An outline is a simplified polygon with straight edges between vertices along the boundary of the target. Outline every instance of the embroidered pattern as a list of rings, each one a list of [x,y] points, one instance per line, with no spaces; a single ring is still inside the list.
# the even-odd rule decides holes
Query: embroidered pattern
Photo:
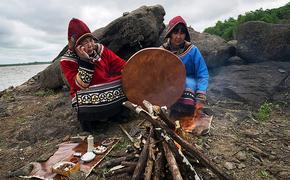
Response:
[[[78,58],[77,54],[72,51],[68,49],[63,56],[70,58],[73,58],[78,59]]]
[[[125,98],[125,96],[123,92],[122,87],[118,87],[117,89],[111,90],[103,90],[99,92],[80,93],[78,95],[77,99],[79,106],[86,105],[103,105],[108,104],[121,100]]]
[[[195,99],[195,97],[194,93],[193,93],[190,91],[184,91],[183,95],[182,93],[182,98],[190,98]]]
[[[89,84],[92,78],[93,74],[94,73],[89,70],[81,67],[79,67],[79,70],[78,75],[81,81],[83,81],[83,83],[88,84]]]

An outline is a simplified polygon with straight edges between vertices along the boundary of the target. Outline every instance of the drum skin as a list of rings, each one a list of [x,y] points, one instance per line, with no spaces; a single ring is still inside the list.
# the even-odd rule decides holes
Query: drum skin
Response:
[[[169,107],[177,101],[181,96],[184,90],[185,81],[186,75],[185,66],[178,57],[169,51],[161,48],[147,48],[139,51],[130,57],[122,72],[122,80],[123,90],[125,94],[129,101],[135,104],[143,106],[143,100],[146,100],[155,105],[161,106],[165,106]]]

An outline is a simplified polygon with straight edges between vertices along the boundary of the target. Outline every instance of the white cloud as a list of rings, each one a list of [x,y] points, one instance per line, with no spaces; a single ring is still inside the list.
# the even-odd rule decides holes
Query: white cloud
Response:
[[[107,8],[102,6],[96,5],[98,6],[83,6],[80,10],[80,18],[86,20],[86,22],[92,31],[94,31],[94,30],[105,26],[111,21],[121,16],[120,14],[115,14],[112,12],[118,12],[118,10],[117,9]]]
[[[171,0],[121,0],[107,1],[85,0],[81,1],[77,0],[49,0],[45,1],[33,0],[1,0],[0,7],[0,64],[37,61],[51,61],[61,50],[67,44],[67,27],[70,20],[73,17],[82,19],[90,28],[93,31],[108,24],[117,18],[121,16],[123,12],[129,12],[134,10],[143,5],[154,5],[159,4],[163,6],[166,12],[164,23],[168,23],[171,18],[177,15],[183,16],[187,23],[198,31],[202,31],[205,27],[213,26],[217,20],[223,20],[243,14],[247,11],[251,11],[261,8],[265,9],[279,7],[286,4],[289,0],[225,0],[221,1],[211,0],[185,0],[181,1]]]

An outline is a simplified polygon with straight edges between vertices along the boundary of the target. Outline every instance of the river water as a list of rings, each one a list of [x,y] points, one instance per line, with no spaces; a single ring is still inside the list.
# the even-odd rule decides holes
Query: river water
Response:
[[[0,67],[0,91],[6,89],[11,86],[15,86],[14,87],[22,84],[32,77],[46,68],[50,64],[41,64],[39,65],[28,65],[10,66]]]

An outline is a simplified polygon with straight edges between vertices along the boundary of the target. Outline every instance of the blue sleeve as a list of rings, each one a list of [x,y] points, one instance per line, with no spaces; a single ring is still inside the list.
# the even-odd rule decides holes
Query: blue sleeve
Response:
[[[209,76],[207,66],[203,57],[198,48],[197,47],[193,50],[195,50],[193,58],[195,66],[194,65],[195,71],[195,78],[197,83],[197,87],[196,91],[197,93],[201,93],[206,94],[206,93],[208,86],[208,82]]]

